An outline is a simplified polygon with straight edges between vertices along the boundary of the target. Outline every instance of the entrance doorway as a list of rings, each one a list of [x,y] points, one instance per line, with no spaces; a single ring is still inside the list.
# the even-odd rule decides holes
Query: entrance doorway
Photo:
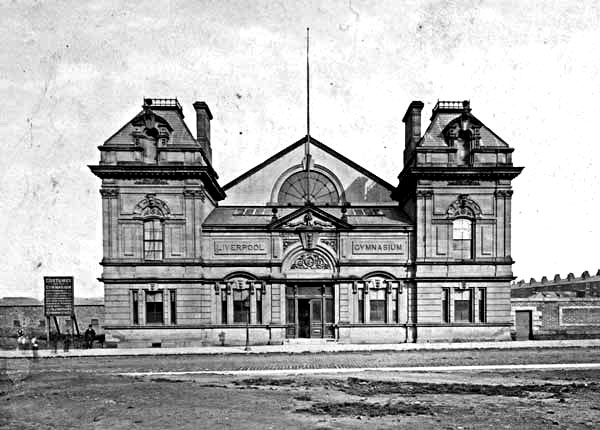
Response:
[[[515,320],[516,340],[530,340],[532,337],[532,312],[528,310],[516,310],[515,313]]]
[[[286,316],[287,324],[286,337],[291,338],[330,338],[334,337],[334,331],[333,327],[334,319],[334,310],[333,287],[326,285],[319,286],[314,284],[304,284],[302,285],[294,285],[286,287]]]

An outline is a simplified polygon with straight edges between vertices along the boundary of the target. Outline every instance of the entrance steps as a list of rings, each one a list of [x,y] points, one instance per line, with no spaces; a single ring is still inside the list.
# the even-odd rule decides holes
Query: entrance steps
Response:
[[[285,344],[296,345],[315,345],[334,344],[337,342],[336,339],[332,338],[291,338],[285,340]]]

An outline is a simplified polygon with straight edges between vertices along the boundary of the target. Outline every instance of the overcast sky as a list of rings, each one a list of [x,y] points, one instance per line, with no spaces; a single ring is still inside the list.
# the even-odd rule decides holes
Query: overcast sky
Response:
[[[358,1],[212,1],[96,2],[17,1],[0,3],[0,81],[3,140],[0,162],[1,219],[0,296],[43,296],[43,275],[74,275],[77,296],[101,296],[101,216],[100,182],[86,167],[99,161],[98,146],[139,111],[143,97],[178,97],[189,125],[195,131],[193,101],[205,100],[213,111],[212,140],[214,163],[223,185],[305,134],[305,27],[311,26],[311,135],[395,185],[401,168],[404,139],[403,115],[411,100],[423,100],[425,127],[436,100],[470,100],[475,115],[515,148],[514,163],[526,169],[513,183],[513,252],[515,276],[523,278],[596,272],[600,265],[596,244],[600,242],[599,207],[597,119],[600,112],[600,9],[596,1],[547,1],[543,2],[499,1],[362,2]]]

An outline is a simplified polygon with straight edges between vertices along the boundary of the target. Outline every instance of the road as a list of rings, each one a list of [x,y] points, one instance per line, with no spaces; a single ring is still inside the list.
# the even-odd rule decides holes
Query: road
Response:
[[[68,358],[28,360],[4,360],[0,384],[0,428],[21,429],[67,428],[102,429],[273,429],[436,428],[537,428],[597,428],[600,418],[600,369],[526,370],[481,368],[468,370],[463,366],[496,366],[569,363],[600,363],[600,348],[543,349],[297,354]],[[358,371],[357,368],[419,367],[436,366],[422,372]],[[323,374],[297,374],[300,369],[332,369]],[[133,372],[163,372],[159,375],[135,377],[121,375]],[[217,375],[210,372],[245,371],[238,375]],[[247,371],[263,371],[261,376],[249,376]],[[164,372],[209,372],[169,375]],[[285,375],[291,369],[296,375]]]

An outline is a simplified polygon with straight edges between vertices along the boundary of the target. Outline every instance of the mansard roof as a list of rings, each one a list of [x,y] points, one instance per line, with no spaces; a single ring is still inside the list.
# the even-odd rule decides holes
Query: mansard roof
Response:
[[[387,189],[393,191],[395,187],[373,173],[369,171],[355,162],[347,158],[330,147],[311,136],[310,139],[311,144],[343,162],[375,182]],[[307,135],[272,156],[244,173],[223,186],[223,190],[227,190],[249,177],[258,171],[264,168],[300,146],[305,144],[307,137]]]

